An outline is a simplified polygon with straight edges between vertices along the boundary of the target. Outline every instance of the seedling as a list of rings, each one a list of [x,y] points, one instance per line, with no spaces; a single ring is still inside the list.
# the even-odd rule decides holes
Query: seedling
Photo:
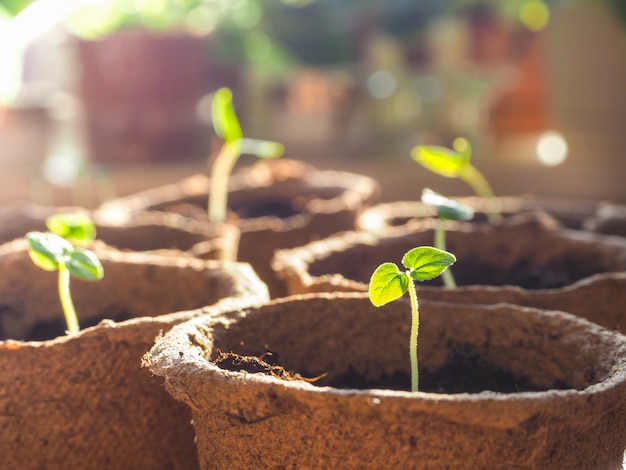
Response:
[[[74,245],[78,244],[81,245],[87,242],[94,240],[96,235],[96,228],[94,223],[88,215],[84,214],[57,214],[47,218],[46,225],[49,231],[65,239]]]
[[[411,369],[411,391],[417,391],[419,382],[417,340],[418,342],[419,318],[418,299],[413,281],[426,281],[438,276],[456,261],[455,255],[433,247],[423,246],[414,248],[406,253],[401,261],[407,269],[402,272],[395,263],[387,262],[380,265],[371,276],[369,287],[369,298],[373,305],[377,307],[384,305],[401,297],[408,291],[410,296],[412,315],[409,349]]]
[[[413,159],[429,170],[445,177],[460,178],[472,187],[476,194],[485,199],[489,221],[493,223],[498,223],[502,220],[498,205],[491,187],[483,175],[470,163],[471,157],[471,146],[468,140],[463,138],[456,138],[453,143],[453,149],[437,146],[417,146],[412,149],[411,154]]]
[[[278,158],[283,154],[284,148],[281,144],[270,141],[244,138],[241,127],[233,106],[231,90],[225,88],[220,88],[213,97],[211,109],[213,126],[216,134],[224,141],[212,165],[210,182],[208,208],[208,217],[210,222],[221,223],[226,221],[228,184],[230,174],[237,160],[242,153],[247,153],[262,158]]]
[[[445,224],[447,220],[465,221],[473,219],[474,213],[472,208],[454,199],[444,197],[444,196],[429,189],[424,189],[422,193],[421,199],[423,203],[432,206],[437,212],[439,218],[439,222],[435,232],[434,243],[435,247],[441,250],[446,250],[445,232]],[[442,274],[442,278],[445,286],[449,288],[456,288],[456,283],[451,268],[446,270]]]
[[[37,266],[47,271],[58,271],[58,291],[69,334],[76,334],[79,330],[79,324],[70,291],[70,274],[82,280],[96,281],[103,278],[103,267],[94,253],[82,247],[75,247],[67,240],[72,240],[78,243],[90,240],[95,237],[95,228],[89,217],[77,215],[58,215],[47,219],[47,226],[56,233],[29,232],[25,235],[29,245],[29,256]],[[64,234],[68,239],[63,238],[58,233]]]

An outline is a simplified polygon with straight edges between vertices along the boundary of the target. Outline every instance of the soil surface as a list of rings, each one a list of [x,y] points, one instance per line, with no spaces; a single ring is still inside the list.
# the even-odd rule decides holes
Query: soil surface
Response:
[[[452,269],[459,285],[485,284],[494,286],[503,285],[514,285],[528,290],[541,289],[550,289],[564,287],[586,276],[573,272],[573,267],[569,267],[562,263],[554,261],[540,266],[530,266],[526,260],[521,260],[509,269],[504,270],[499,266],[488,265],[476,259],[465,259],[463,265],[472,269]],[[439,285],[442,281],[438,280]]]
[[[41,321],[34,325],[25,337],[19,339],[26,341],[44,341],[56,338],[66,334],[67,325],[63,316],[62,317],[49,321]],[[83,329],[88,327],[97,325],[101,321],[105,319],[110,319],[116,322],[121,322],[132,318],[129,314],[124,312],[113,315],[109,315],[91,319],[87,321],[80,322],[80,328]],[[9,339],[0,328],[0,340]]]
[[[434,393],[452,394],[465,393],[479,393],[485,391],[491,391],[501,393],[514,393],[528,391],[542,391],[547,389],[533,385],[527,377],[516,377],[508,371],[483,359],[477,354],[469,353],[461,349],[455,349],[442,368],[432,371],[426,369],[420,370],[420,391]],[[273,357],[271,352],[259,357],[253,356],[242,356],[232,352],[224,353],[220,351],[214,362],[220,368],[233,371],[244,371],[250,373],[261,373],[285,380],[303,380],[320,385],[344,389],[365,389],[410,390],[410,377],[406,372],[398,371],[391,375],[383,374],[375,380],[366,379],[352,368],[331,380],[325,380],[322,376],[310,379],[286,370],[272,361]],[[556,382],[548,389],[566,389],[573,388],[566,384]]]
[[[463,393],[479,393],[483,391],[490,391],[502,393],[513,393],[525,391],[540,391],[541,389],[532,385],[525,377],[516,377],[509,372],[496,365],[484,360],[480,356],[460,350],[454,350],[442,368],[432,371],[421,368],[419,377],[420,391],[434,393],[454,394]],[[398,371],[391,376],[383,375],[375,380],[365,380],[357,373],[351,369],[348,373],[336,378],[330,385],[337,388],[347,388],[368,389],[373,388],[399,390],[410,390],[410,377],[406,372]]]
[[[282,219],[286,219],[300,213],[289,201],[275,199],[277,200],[264,200],[254,204],[248,203],[239,205],[229,204],[229,210],[233,212],[241,219],[247,219],[258,218],[268,216],[274,216]],[[166,211],[177,213],[186,217],[204,221],[207,216],[207,210],[205,206],[189,203],[181,203],[166,207]]]
[[[231,210],[235,212],[239,218],[247,218],[247,219],[264,217],[267,216],[274,216],[282,219],[286,219],[295,215],[300,212],[288,201],[277,199],[272,200],[269,199],[260,201],[256,204],[245,203],[238,206],[233,203]]]

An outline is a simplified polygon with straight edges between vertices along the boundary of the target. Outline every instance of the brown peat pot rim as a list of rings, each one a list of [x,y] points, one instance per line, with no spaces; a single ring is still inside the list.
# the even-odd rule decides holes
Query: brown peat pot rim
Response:
[[[443,401],[451,406],[461,406],[465,403],[482,403],[542,401],[561,400],[569,398],[576,400],[599,393],[606,393],[618,388],[626,392],[626,336],[605,329],[589,321],[564,312],[550,311],[548,315],[577,328],[589,329],[589,333],[604,340],[606,344],[613,344],[622,354],[611,367],[611,375],[597,382],[590,384],[581,389],[548,390],[502,393],[487,391],[476,393],[446,393],[416,392],[381,389],[341,389],[330,386],[319,386],[300,380],[289,381],[258,373],[235,372],[221,369],[205,358],[206,351],[197,350],[192,354],[177,354],[174,362],[166,358],[168,348],[173,350],[189,344],[196,348],[211,348],[210,355],[215,355],[213,339],[208,336],[213,328],[205,323],[214,321],[214,328],[221,331],[233,328],[233,323],[244,322],[248,316],[261,315],[264,309],[273,305],[288,304],[309,300],[322,299],[329,301],[355,300],[369,303],[368,295],[364,293],[346,293],[340,292],[297,295],[273,300],[268,304],[235,312],[226,312],[226,316],[212,320],[199,318],[178,325],[167,334],[166,343],[158,342],[146,358],[153,372],[174,381],[188,372],[206,374],[205,378],[209,380],[225,380],[233,384],[242,383],[270,384],[282,388],[317,394],[332,394],[342,397],[371,399],[377,397],[418,400],[441,406]],[[430,305],[456,309],[469,308],[495,312],[512,308],[529,315],[540,317],[547,314],[537,309],[502,303],[490,305],[474,305],[466,306],[445,302],[420,300],[420,311],[426,311]],[[410,320],[410,306],[405,303],[407,326]],[[190,344],[188,337],[194,338]],[[199,340],[204,333],[208,335]]]
[[[218,283],[223,291],[215,302],[226,306],[237,305],[235,299],[256,298],[268,298],[267,287],[258,278],[249,264],[234,261],[218,260],[207,260],[188,256],[178,250],[162,250],[155,252],[120,251],[103,243],[96,241],[91,249],[95,252],[103,265],[107,277],[107,267],[115,265],[116,268],[150,266],[160,269],[171,270],[172,276],[177,276],[177,270],[181,268],[189,273],[185,276],[191,276],[195,273],[204,273]],[[103,317],[96,325],[83,327],[76,335],[60,335],[54,338],[42,340],[20,340],[12,338],[0,339],[0,346],[4,342],[14,345],[49,345],[75,340],[92,333],[94,329],[113,328],[120,330],[126,327],[138,327],[146,323],[160,323],[170,325],[192,317],[202,315],[206,307],[213,308],[214,304],[195,302],[199,305],[186,308],[175,309],[153,315],[145,314],[118,321]],[[21,238],[0,246],[0,259],[12,260],[29,265],[27,252],[28,242]],[[94,295],[98,296],[98,284],[103,281],[92,282],[70,279],[71,289],[79,319],[82,326],[81,313],[88,308],[81,309],[79,302],[84,302],[89,295],[82,292],[87,287]],[[55,289],[51,287],[56,284],[56,273],[43,271],[33,265],[31,269],[39,275],[48,277],[51,288],[50,295],[54,302],[50,310],[59,310],[55,317],[64,318],[60,312],[60,303]],[[97,309],[89,308],[89,317],[93,318]],[[148,304],[152,301],[143,299]]]

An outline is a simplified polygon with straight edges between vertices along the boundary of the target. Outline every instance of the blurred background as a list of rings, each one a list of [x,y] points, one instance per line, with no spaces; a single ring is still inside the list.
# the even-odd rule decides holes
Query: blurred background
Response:
[[[473,145],[473,163],[487,176],[498,195],[531,194],[556,197],[626,202],[626,0],[611,0],[0,0],[0,205],[23,200],[48,205],[74,204],[92,208],[106,200],[206,171],[212,133],[209,112],[211,93],[223,85],[232,89],[245,136],[281,141],[286,147],[285,157],[306,161],[317,167],[349,170],[379,178],[383,189],[381,200],[418,200],[424,187],[459,196],[471,193],[464,183],[431,175],[410,159],[410,148],[421,143],[449,146],[456,137],[466,137]],[[239,165],[250,164],[252,157],[243,156]]]

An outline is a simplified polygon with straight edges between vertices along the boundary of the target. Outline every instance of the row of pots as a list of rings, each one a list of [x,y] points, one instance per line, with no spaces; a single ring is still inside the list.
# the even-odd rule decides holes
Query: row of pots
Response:
[[[626,337],[610,330],[622,328],[626,275],[626,239],[558,226],[552,217],[532,214],[496,226],[461,224],[448,227],[448,247],[459,259],[453,270],[462,286],[452,291],[433,284],[418,287],[423,321],[420,350],[424,392],[406,393],[409,316],[406,303],[375,310],[363,291],[374,267],[384,261],[397,261],[407,247],[433,243],[433,221],[421,218],[378,233],[363,232],[363,219],[378,191],[375,181],[359,175],[319,171],[293,161],[258,164],[235,175],[231,185],[232,209],[240,207],[234,237],[213,245],[214,228],[205,223],[206,178],[194,177],[179,187],[160,188],[109,203],[93,214],[102,242],[94,246],[107,272],[101,283],[75,283],[75,302],[85,329],[75,336],[62,336],[62,327],[50,330],[62,316],[55,300],[54,276],[38,271],[28,258],[23,239],[6,243],[0,250],[0,335],[0,359],[0,447],[6,468],[260,468],[273,467],[410,468],[620,468],[626,441]],[[43,227],[46,215],[63,209],[23,208],[0,217],[0,242]],[[221,350],[270,366],[266,374],[222,369],[214,362]],[[272,209],[255,208],[273,187],[280,195],[270,197]],[[178,231],[187,234],[180,240],[165,237]],[[480,271],[487,276],[466,287]],[[251,183],[261,188],[249,193],[243,188]],[[158,233],[155,243],[146,241],[149,233]],[[525,278],[527,287],[509,285]],[[313,383],[300,378],[324,376]]]
[[[189,409],[168,396],[161,381],[141,366],[141,358],[154,343],[155,338],[186,319],[267,303],[270,297],[268,287],[281,291],[268,266],[274,249],[310,242],[309,233],[327,237],[336,226],[339,230],[353,229],[359,208],[378,193],[378,185],[368,177],[346,173],[319,171],[297,162],[281,162],[270,167],[262,165],[240,171],[232,178],[230,200],[240,222],[215,227],[206,222],[206,212],[188,203],[198,199],[206,205],[207,179],[199,175],[171,186],[113,201],[90,214],[96,223],[98,241],[91,247],[103,264],[105,276],[99,283],[72,281],[72,294],[83,330],[76,335],[65,336],[54,274],[41,271],[29,259],[24,233],[35,230],[44,231],[50,214],[88,211],[78,208],[51,208],[22,204],[0,209],[0,327],[0,451],[3,468],[138,468],[191,469],[199,467]],[[244,255],[264,275],[264,283],[248,263],[236,260]],[[160,210],[159,200],[166,204],[169,211]],[[276,188],[278,196],[265,195]]]

